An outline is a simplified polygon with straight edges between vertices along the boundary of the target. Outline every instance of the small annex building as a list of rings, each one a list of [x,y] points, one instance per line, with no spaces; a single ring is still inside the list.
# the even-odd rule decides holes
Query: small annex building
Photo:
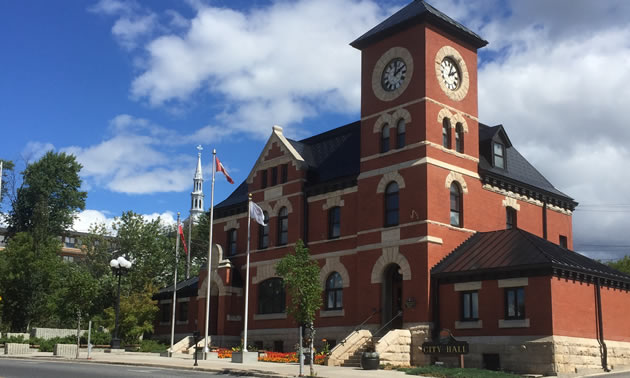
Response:
[[[214,209],[212,269],[179,284],[175,332],[180,336],[205,331],[206,286],[211,286],[209,331],[212,345],[233,346],[241,342],[244,319],[247,315],[250,345],[287,352],[297,343],[297,325],[286,313],[287,297],[274,265],[302,239],[319,265],[325,304],[316,316],[317,348],[324,339],[335,346],[329,364],[344,364],[357,329],[388,341],[377,345],[383,363],[425,365],[440,357],[423,355],[420,345],[446,327],[456,339],[470,342],[470,353],[465,356],[466,366],[507,369],[519,372],[547,374],[630,365],[630,318],[623,315],[630,305],[630,278],[573,251],[572,213],[578,204],[573,198],[555,188],[511,143],[507,130],[528,125],[484,125],[478,118],[477,51],[489,42],[424,1],[415,0],[350,44],[361,51],[361,120],[299,141],[287,138],[276,125],[245,180]],[[248,193],[264,211],[269,224],[265,228],[252,222],[248,314],[244,313]],[[156,295],[163,315],[154,326],[156,335],[171,335],[172,285]]]

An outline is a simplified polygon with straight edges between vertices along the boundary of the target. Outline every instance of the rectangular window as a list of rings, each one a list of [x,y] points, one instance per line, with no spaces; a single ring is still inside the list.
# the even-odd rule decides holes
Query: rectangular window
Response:
[[[188,321],[188,302],[180,302],[179,305],[179,321]]]
[[[282,183],[286,183],[288,180],[288,164],[283,164],[281,167],[281,181]]]
[[[271,170],[271,184],[272,186],[277,185],[278,175],[278,171],[277,167],[273,167]]]
[[[504,148],[503,144],[498,143],[494,143],[493,148],[493,154],[494,166],[498,168],[505,169]]]
[[[268,184],[267,179],[268,179],[268,175],[267,170],[263,170],[262,172],[261,170],[261,186],[262,188],[266,188]]]
[[[525,319],[525,308],[524,287],[518,287],[516,288],[505,288],[505,320]]]
[[[227,231],[228,249],[228,256],[231,256],[236,254],[237,250],[237,230],[235,229],[231,229]]]
[[[567,236],[563,235],[560,235],[559,238],[559,245],[564,248],[568,248],[568,241]]]
[[[506,206],[506,229],[512,229],[517,227],[517,215],[516,210],[513,208],[508,206],[507,208]]]
[[[336,206],[329,210],[329,237],[330,239],[334,238],[338,238],[340,235],[340,207]]]
[[[170,304],[166,303],[160,305],[160,312],[161,316],[160,321],[163,323],[169,323],[171,318],[170,308]]]
[[[472,292],[463,292],[461,296],[462,312],[461,317],[462,321],[475,321],[479,319],[478,308],[478,294],[477,290]]]
[[[65,237],[64,242],[64,246],[67,248],[74,248],[75,246],[75,238],[71,237]]]

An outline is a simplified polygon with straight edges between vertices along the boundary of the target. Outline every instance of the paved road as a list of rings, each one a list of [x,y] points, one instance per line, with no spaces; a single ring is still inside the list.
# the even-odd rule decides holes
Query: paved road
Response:
[[[48,361],[37,361],[21,359],[12,359],[4,358],[0,360],[0,378],[26,377],[53,378],[65,377],[69,378],[80,377],[102,378],[153,377],[176,377],[195,378],[199,377],[210,378],[235,378],[234,375],[226,375],[215,373],[186,370],[179,370],[153,367],[133,366],[122,366],[106,364],[90,363],[75,363]]]

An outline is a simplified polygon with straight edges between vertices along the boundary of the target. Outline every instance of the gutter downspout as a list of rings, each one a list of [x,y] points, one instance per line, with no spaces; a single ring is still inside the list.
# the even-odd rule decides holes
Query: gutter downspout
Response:
[[[607,361],[607,347],[604,338],[601,298],[601,288],[599,282],[599,278],[597,278],[595,283],[596,295],[597,320],[598,334],[598,341],[600,345],[601,359],[602,368],[603,368],[605,372],[609,372]]]

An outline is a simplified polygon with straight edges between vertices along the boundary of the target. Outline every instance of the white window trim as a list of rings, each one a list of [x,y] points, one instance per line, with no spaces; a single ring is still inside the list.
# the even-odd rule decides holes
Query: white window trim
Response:
[[[286,319],[287,317],[287,313],[285,312],[283,313],[262,314],[254,314],[254,320],[269,320],[282,319]]]
[[[520,287],[524,287],[528,286],[528,277],[517,277],[519,278],[502,279],[498,280],[498,287],[501,288]]]
[[[482,287],[482,282],[480,281],[469,281],[471,282],[455,283],[454,286],[454,291],[458,292],[463,291],[473,291],[480,290]]]

